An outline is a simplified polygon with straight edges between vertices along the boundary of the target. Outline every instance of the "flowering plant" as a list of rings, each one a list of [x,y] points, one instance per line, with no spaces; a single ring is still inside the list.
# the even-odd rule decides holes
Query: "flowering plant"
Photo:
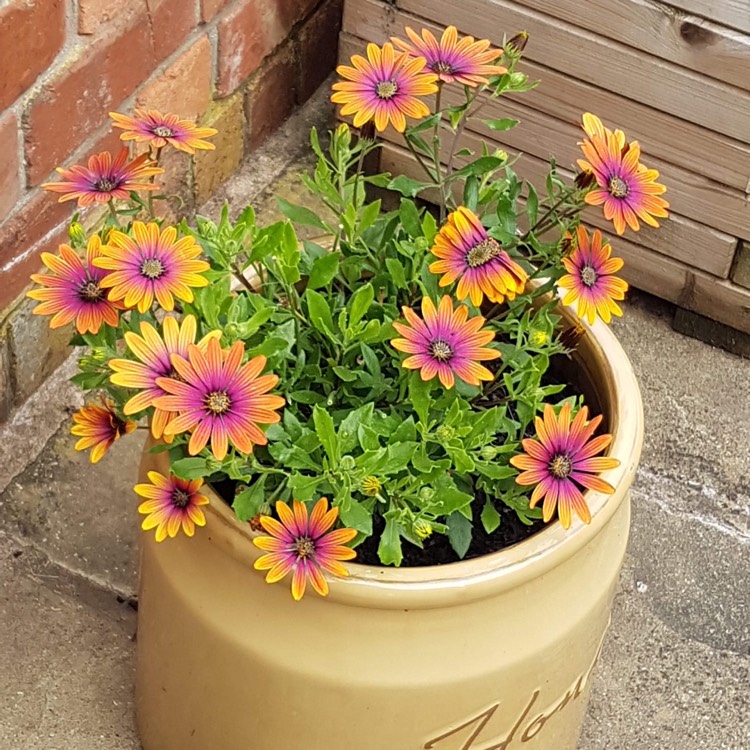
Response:
[[[455,560],[501,546],[498,527],[537,528],[557,516],[564,527],[591,521],[584,490],[615,491],[599,474],[618,464],[604,453],[611,436],[597,433],[602,416],[591,418],[575,386],[557,376],[554,363],[569,354],[581,332],[562,327],[556,287],[589,323],[617,315],[628,284],[615,276],[622,266],[599,230],[590,233],[579,222],[584,205],[600,205],[618,234],[667,215],[657,172],[641,165],[639,146],[589,113],[583,115],[580,171],[572,185],[562,180],[553,161],[542,193],[514,173],[515,160],[502,151],[459,149],[466,124],[477,119],[488,100],[534,88],[518,67],[526,37],[520,34],[499,50],[449,28],[438,42],[428,30],[376,47],[341,68],[332,99],[361,131],[357,138],[347,123],[335,128],[324,146],[314,128],[310,139],[318,164],[302,180],[317,199],[318,211],[279,201],[287,220],[262,226],[249,206],[233,221],[225,208],[218,222],[202,217],[170,227],[157,214],[161,149],[204,150],[215,131],[153,111],[111,117],[142,153],[100,154],[47,186],[82,205],[105,204],[110,210],[103,227],[86,237],[74,216],[69,243],[42,257],[50,273],[33,277],[39,286],[29,293],[54,326],[76,324],[75,346],[86,347],[75,382],[103,395],[74,416],[77,449],[91,448],[94,462],[139,419],[158,441],[152,451],[169,451],[171,476],[149,472],[149,483],[136,485],[144,526],[161,541],[205,525],[203,481],[219,486],[241,522],[251,522],[264,555],[255,562],[271,583],[291,574],[294,598],[301,598],[308,582],[321,595],[328,591],[325,574],[346,575],[343,559],[391,565]],[[376,132],[393,127],[425,178],[366,173],[362,165],[379,145]],[[383,187],[399,198],[389,211],[375,194]],[[515,119],[483,121],[496,132],[517,126]],[[294,225],[312,228],[318,238],[299,242]]]

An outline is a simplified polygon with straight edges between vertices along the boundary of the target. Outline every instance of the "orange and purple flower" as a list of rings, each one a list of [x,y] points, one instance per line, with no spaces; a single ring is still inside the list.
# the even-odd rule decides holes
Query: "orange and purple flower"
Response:
[[[97,463],[120,437],[133,431],[137,426],[135,422],[122,419],[115,411],[113,402],[102,397],[101,406],[92,403],[84,406],[73,415],[74,426],[70,429],[72,434],[80,438],[75,445],[75,450],[82,451],[93,447],[90,456],[91,463]]]
[[[56,168],[65,180],[60,182],[44,183],[41,187],[50,191],[63,193],[58,202],[78,199],[78,206],[86,206],[98,203],[106,203],[113,199],[122,200],[128,199],[130,191],[147,190],[155,190],[159,187],[149,179],[158,174],[162,174],[164,170],[156,166],[145,153],[128,162],[128,148],[123,148],[114,160],[108,151],[89,157],[88,166],[76,165],[68,169]]]
[[[114,373],[110,378],[115,385],[142,390],[126,403],[123,410],[125,415],[131,415],[153,406],[156,398],[168,395],[157,383],[158,378],[177,376],[171,361],[172,353],[187,358],[189,345],[195,344],[197,329],[196,317],[187,314],[180,325],[174,317],[165,317],[163,324],[163,332],[161,336],[151,324],[145,321],[140,324],[141,335],[129,331],[124,334],[125,341],[129,349],[139,361],[120,359],[112,359],[109,364]],[[158,439],[163,438],[170,443],[174,436],[164,434],[165,428],[177,414],[156,407],[152,418],[151,427],[153,436]],[[211,331],[196,345],[204,352],[210,338],[221,338],[221,331]]]
[[[341,65],[337,69],[338,74],[347,80],[333,84],[334,93],[331,98],[333,102],[344,105],[340,111],[343,116],[354,115],[353,124],[358,128],[373,119],[377,131],[384,131],[390,122],[398,132],[404,132],[406,125],[406,116],[417,119],[430,115],[428,106],[417,97],[437,92],[436,74],[423,72],[426,60],[422,57],[411,58],[407,53],[397,53],[389,42],[381,48],[374,44],[367,44],[367,59],[355,54],[351,59],[353,67]]]
[[[537,416],[535,423],[537,439],[525,439],[521,442],[526,453],[512,457],[510,463],[523,471],[516,478],[517,484],[525,486],[535,485],[530,502],[532,509],[543,498],[543,518],[546,523],[551,519],[557,507],[562,526],[566,529],[570,527],[573,509],[584,523],[589,524],[592,516],[579,486],[606,494],[613,494],[614,488],[595,474],[618,466],[620,462],[615,458],[597,457],[611,442],[612,436],[607,434],[591,438],[602,420],[601,414],[588,422],[588,407],[582,407],[570,424],[571,406],[566,401],[557,417],[551,405],[545,405],[543,420]]]
[[[528,277],[522,267],[511,259],[495,239],[491,238],[477,216],[468,208],[461,206],[451,213],[435,239],[435,243],[431,251],[439,260],[430,264],[429,269],[432,273],[443,274],[438,285],[445,287],[458,280],[457,297],[462,300],[468,296],[474,306],[479,306],[485,294],[491,302],[502,302],[506,297],[511,300],[523,291]]]
[[[245,350],[243,342],[238,341],[229,349],[222,349],[217,339],[213,338],[206,343],[205,351],[192,344],[188,345],[188,358],[173,353],[170,360],[181,380],[161,377],[155,381],[168,395],[156,398],[153,404],[158,408],[180,414],[165,427],[165,435],[174,435],[188,430],[192,432],[188,446],[191,456],[200,453],[210,440],[212,453],[217,460],[223,460],[227,454],[230,441],[243,454],[251,453],[254,445],[265,445],[268,439],[259,425],[277,423],[281,419],[276,411],[285,405],[283,397],[267,393],[278,384],[279,377],[273,374],[261,375],[267,361],[265,356],[257,356],[241,366]]]
[[[195,526],[205,526],[206,521],[204,513],[200,506],[208,504],[210,499],[198,491],[203,484],[203,479],[188,480],[182,479],[172,474],[168,478],[158,472],[149,471],[147,475],[150,483],[137,484],[134,488],[135,493],[147,499],[138,506],[138,512],[147,516],[142,523],[142,529],[146,531],[156,528],[155,538],[158,543],[169,537],[174,538],[181,529],[189,538],[195,534]]]
[[[578,160],[579,167],[586,172],[592,172],[598,187],[585,195],[585,202],[591,205],[602,205],[605,218],[612,221],[616,232],[622,236],[627,224],[634,232],[640,229],[639,219],[645,223],[655,227],[660,226],[654,217],[667,218],[669,203],[659,196],[666,191],[666,187],[656,182],[659,175],[657,170],[646,168],[640,161],[640,145],[636,142],[627,143],[623,132],[617,129],[613,132],[604,126],[599,118],[587,112],[583,117],[583,128],[588,137],[580,144],[586,160]]]
[[[266,552],[254,564],[255,569],[267,571],[266,580],[269,584],[277,582],[292,572],[292,595],[297,602],[304,596],[308,580],[316,592],[322,596],[327,596],[329,588],[323,572],[343,577],[349,574],[340,561],[354,559],[357,553],[345,544],[358,535],[355,529],[343,528],[329,531],[338,517],[338,508],[328,509],[328,499],[320,498],[309,516],[306,505],[294,499],[293,510],[285,502],[276,502],[277,520],[269,516],[260,516],[259,520],[263,528],[271,536],[260,536],[253,540],[255,545]]]
[[[93,261],[96,266],[111,271],[101,282],[104,287],[110,288],[109,300],[122,300],[127,308],[137,307],[141,313],[149,310],[155,298],[164,310],[170,311],[174,309],[174,297],[186,302],[192,302],[195,297],[191,288],[208,286],[208,280],[200,274],[210,268],[207,262],[195,259],[201,254],[201,248],[192,236],[186,236],[177,240],[177,228],[168,227],[160,231],[159,225],[154,222],[147,224],[136,220],[132,228],[133,237],[118,230],[111,230],[107,245],[102,247],[102,256]]]
[[[494,64],[503,54],[503,50],[492,48],[488,40],[475,40],[470,35],[459,39],[456,26],[448,26],[443,33],[439,43],[435,37],[429,30],[423,28],[421,37],[408,26],[405,30],[412,44],[397,38],[391,38],[394,45],[414,57],[423,57],[426,61],[426,67],[437,75],[442,82],[449,83],[455,82],[466,86],[475,87],[481,84],[487,84],[490,76],[502,75],[507,72],[507,68]]]
[[[479,386],[481,381],[494,379],[492,372],[478,362],[500,358],[500,351],[484,347],[494,339],[494,331],[481,330],[485,320],[481,315],[468,319],[468,306],[460,305],[454,312],[452,299],[448,296],[442,296],[437,309],[429,297],[422,298],[422,319],[409,307],[401,308],[409,326],[395,321],[392,325],[403,338],[395,338],[390,342],[395,349],[410,354],[401,364],[405,369],[419,369],[422,380],[427,381],[437,376],[445,388],[454,387],[455,375],[470,385]]]
[[[592,325],[597,315],[606,323],[610,323],[612,315],[622,316],[622,311],[615,301],[624,299],[628,286],[627,282],[613,275],[623,267],[623,261],[619,258],[610,258],[612,250],[610,245],[603,241],[600,230],[595,230],[590,238],[584,226],[579,226],[577,230],[577,246],[569,257],[564,257],[562,261],[568,273],[559,280],[559,285],[568,291],[562,301],[566,305],[578,300],[577,313],[580,318],[586,318]]]
[[[121,304],[107,299],[106,291],[101,284],[106,272],[94,266],[94,260],[101,255],[101,241],[97,234],[88,239],[85,260],[81,259],[68,244],[59,245],[59,257],[48,253],[42,253],[42,261],[52,273],[31,275],[32,281],[46,288],[30,290],[27,294],[29,298],[42,302],[32,311],[36,314],[54,315],[50,321],[50,328],[62,327],[74,321],[77,331],[82,334],[89,333],[97,334],[103,322],[116,329],[119,322],[119,310],[124,309]]]
[[[208,127],[200,127],[190,120],[182,119],[176,114],[162,114],[155,110],[146,110],[136,109],[133,117],[113,112],[109,113],[114,122],[114,126],[125,131],[120,136],[122,141],[146,142],[158,149],[170,145],[189,154],[194,154],[196,150],[214,150],[216,145],[202,139],[215,135],[219,131]]]

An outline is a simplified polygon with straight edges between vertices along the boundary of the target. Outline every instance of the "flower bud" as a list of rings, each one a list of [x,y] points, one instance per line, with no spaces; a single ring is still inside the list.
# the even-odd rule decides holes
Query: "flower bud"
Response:
[[[549,338],[547,334],[544,330],[538,329],[533,329],[530,333],[529,339],[532,344],[536,346],[542,346],[548,342]]]
[[[521,31],[510,39],[505,45],[506,49],[509,53],[521,54],[524,50],[527,44],[529,36],[528,32],[524,31]]]
[[[492,460],[497,456],[498,450],[495,446],[489,445],[484,445],[480,450],[480,455],[484,460],[488,461]]]
[[[504,162],[508,161],[509,156],[508,152],[502,149],[497,149],[492,153],[496,158],[500,159]]]
[[[432,535],[433,531],[432,526],[430,522],[423,519],[418,519],[415,523],[413,527],[414,534],[421,540],[426,539]]]
[[[343,471],[353,471],[356,467],[356,463],[354,458],[350,455],[346,455],[341,458],[339,468]]]
[[[348,147],[351,142],[351,131],[349,125],[345,123],[341,123],[336,130],[336,138],[344,147]]]
[[[421,503],[425,505],[431,503],[435,496],[435,490],[429,487],[423,487],[419,493],[419,498]]]
[[[239,333],[239,327],[237,323],[227,323],[224,328],[224,332],[228,338],[236,338]]]
[[[373,497],[377,496],[380,492],[382,488],[382,482],[376,476],[369,476],[362,480],[361,488],[363,493],[368,496]]]
[[[74,220],[69,226],[68,233],[71,243],[73,247],[85,247],[87,243],[86,235],[81,224]]]
[[[576,187],[582,190],[589,187],[595,183],[595,176],[593,172],[586,170],[584,170],[577,173],[574,182]]]
[[[206,464],[207,470],[211,473],[216,472],[222,470],[223,462],[218,460],[214,458],[209,458],[206,460]]]
[[[448,442],[453,438],[455,434],[455,430],[451,426],[445,425],[439,425],[436,430],[436,436],[440,442]]]

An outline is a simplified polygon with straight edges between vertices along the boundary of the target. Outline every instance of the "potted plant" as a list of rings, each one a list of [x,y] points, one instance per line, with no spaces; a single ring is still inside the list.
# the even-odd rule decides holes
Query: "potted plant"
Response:
[[[98,201],[110,209],[104,226],[87,238],[74,216],[70,244],[43,258],[51,273],[33,277],[40,287],[30,292],[53,326],[76,323],[74,345],[87,347],[76,382],[103,395],[74,415],[77,446],[98,462],[113,442],[139,426],[149,433],[138,486],[143,529],[136,696],[138,722],[145,750],[315,749],[498,750],[517,747],[574,749],[629,534],[629,489],[639,460],[643,426],[639,390],[626,356],[607,326],[628,286],[615,275],[622,265],[598,230],[591,235],[579,222],[584,204],[601,205],[618,234],[667,215],[657,173],[641,165],[639,147],[589,113],[583,116],[581,171],[572,186],[558,178],[554,161],[542,193],[518,179],[506,152],[474,154],[457,148],[466,121],[479,116],[485,100],[534,86],[518,69],[525,35],[498,49],[449,29],[439,41],[426,31],[368,51],[340,68],[332,99],[361,131],[359,139],[342,123],[324,146],[312,130],[317,167],[302,179],[318,200],[319,212],[280,201],[288,220],[261,227],[250,206],[238,216],[167,226],[158,218],[156,189],[162,148],[209,148],[212,131],[155,111],[112,116],[126,139],[148,148],[142,155],[98,156],[48,187],[84,205]],[[366,174],[362,167],[386,126],[399,130],[426,180]],[[464,92],[461,105],[441,105],[445,86]],[[388,211],[373,192],[384,187],[400,196]],[[321,238],[299,243],[294,224],[315,228]],[[487,124],[502,131],[518,123],[501,119]]]

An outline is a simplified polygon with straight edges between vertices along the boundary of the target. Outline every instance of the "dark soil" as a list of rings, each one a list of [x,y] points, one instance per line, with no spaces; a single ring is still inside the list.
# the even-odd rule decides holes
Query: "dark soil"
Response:
[[[546,526],[542,520],[534,521],[530,527],[521,522],[516,512],[501,502],[496,502],[495,506],[501,518],[500,526],[491,534],[487,534],[481,524],[476,524],[470,546],[464,559],[471,559],[502,550],[520,542],[541,530]],[[423,541],[424,549],[402,539],[403,560],[400,567],[417,567],[453,563],[459,560],[446,535],[435,533]],[[380,566],[377,549],[385,523],[382,517],[378,516],[373,519],[373,535],[358,546],[356,562],[371,566]],[[478,508],[484,504],[483,498],[478,498]]]

